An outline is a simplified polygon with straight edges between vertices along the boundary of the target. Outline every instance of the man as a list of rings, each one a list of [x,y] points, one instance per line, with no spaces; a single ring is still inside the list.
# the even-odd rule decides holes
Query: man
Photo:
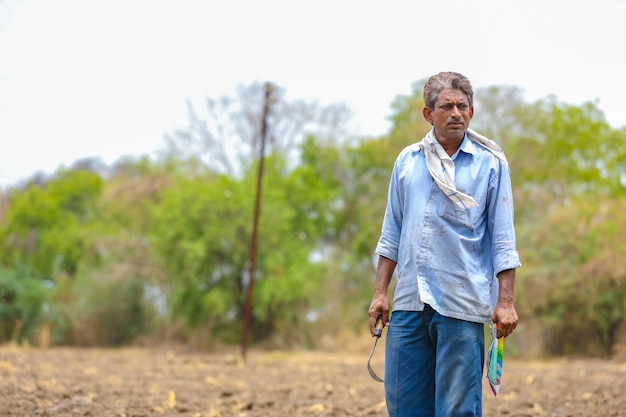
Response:
[[[474,112],[472,86],[465,76],[452,72],[442,72],[431,77],[425,85],[423,117],[434,127],[421,141],[406,148],[397,157],[391,176],[387,205],[380,238],[376,250],[379,257],[374,293],[369,312],[371,334],[380,316],[387,328],[385,357],[385,390],[388,412],[391,417],[441,416],[482,416],[482,380],[484,360],[484,324],[496,323],[499,337],[506,337],[515,329],[518,319],[513,300],[515,269],[521,266],[516,250],[510,173],[504,152],[493,142],[468,128]],[[396,267],[398,278],[391,317],[387,290]]]

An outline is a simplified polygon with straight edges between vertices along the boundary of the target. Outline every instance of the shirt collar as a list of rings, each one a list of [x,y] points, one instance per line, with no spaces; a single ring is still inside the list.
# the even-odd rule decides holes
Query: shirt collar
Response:
[[[457,156],[460,150],[461,151],[470,154],[474,156],[476,153],[476,148],[474,143],[468,138],[467,133],[465,133],[464,138],[458,150],[450,157],[453,161]]]

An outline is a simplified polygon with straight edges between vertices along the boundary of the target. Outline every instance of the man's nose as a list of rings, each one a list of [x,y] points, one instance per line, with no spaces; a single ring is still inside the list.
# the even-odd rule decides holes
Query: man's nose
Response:
[[[452,109],[452,114],[450,115],[454,118],[458,118],[462,117],[462,115],[458,107],[458,106],[454,105]]]

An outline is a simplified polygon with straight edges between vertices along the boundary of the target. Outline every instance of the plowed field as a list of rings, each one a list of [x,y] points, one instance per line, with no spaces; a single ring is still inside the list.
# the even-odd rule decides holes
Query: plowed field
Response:
[[[210,417],[233,416],[243,417],[352,416],[386,416],[383,385],[372,380],[366,369],[367,353],[271,352],[250,351],[245,364],[238,360],[238,353],[192,353],[179,349],[148,349],[144,348],[104,349],[53,348],[47,349],[8,347],[0,347],[0,415],[15,416],[187,416]],[[484,416],[626,416],[626,363],[614,361],[580,360],[562,360],[550,362],[521,361],[505,358],[504,375],[500,394],[495,399],[485,383],[484,393]],[[383,373],[382,349],[372,362],[374,369]]]

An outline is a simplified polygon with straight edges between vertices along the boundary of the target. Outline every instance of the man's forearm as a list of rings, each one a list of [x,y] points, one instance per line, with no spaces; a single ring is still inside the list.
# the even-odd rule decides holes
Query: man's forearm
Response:
[[[386,295],[391,280],[395,269],[397,264],[396,262],[390,259],[383,256],[379,256],[379,260],[378,264],[374,291],[375,295],[383,294]]]
[[[515,269],[503,270],[498,274],[499,284],[499,293],[498,300],[493,317],[493,322],[497,324],[498,328],[498,338],[509,336],[517,326],[518,320],[518,316],[514,306],[514,291]]]
[[[498,274],[499,286],[499,293],[498,302],[508,304],[512,304],[514,300],[515,269],[510,269],[502,271]]]

